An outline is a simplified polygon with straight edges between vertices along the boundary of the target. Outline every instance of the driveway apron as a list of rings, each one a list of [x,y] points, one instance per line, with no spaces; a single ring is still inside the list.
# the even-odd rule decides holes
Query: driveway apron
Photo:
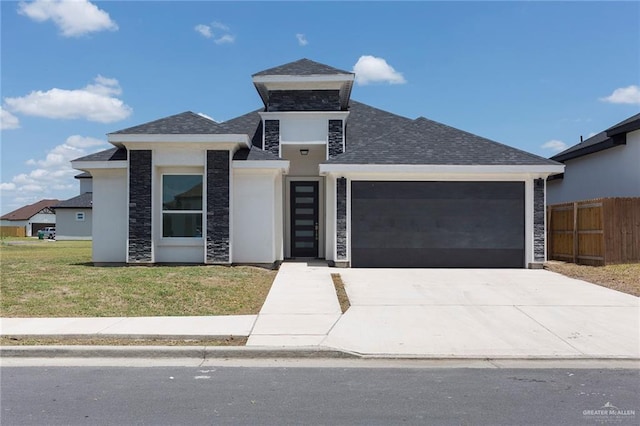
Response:
[[[640,319],[639,298],[544,270],[506,269],[345,269],[340,272],[352,305],[331,330],[322,345],[374,356],[492,358],[640,358]]]

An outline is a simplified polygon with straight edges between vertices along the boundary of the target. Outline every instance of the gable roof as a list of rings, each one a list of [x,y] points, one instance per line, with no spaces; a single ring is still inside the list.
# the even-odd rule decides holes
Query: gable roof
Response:
[[[551,157],[552,160],[562,162],[587,155],[621,145],[626,144],[626,133],[640,129],[640,113],[630,117],[591,137]]]
[[[355,164],[458,165],[556,165],[556,162],[422,117],[414,120],[394,114],[352,101],[346,131],[346,152],[328,160],[324,164]]]
[[[60,201],[56,199],[44,199],[37,202],[20,208],[6,214],[0,217],[1,220],[16,220],[14,221],[28,220],[32,217],[41,212],[52,207]]]
[[[57,209],[72,208],[92,208],[92,192],[88,192],[77,196],[60,202],[51,208]]]
[[[252,145],[258,148],[262,148],[262,120],[259,113],[265,110],[261,108],[240,116],[221,123],[219,125],[231,134],[244,134],[248,135],[252,142]]]
[[[108,134],[222,134],[226,133],[217,122],[190,111],[177,114],[135,126],[114,132]]]
[[[319,75],[354,74],[351,72],[342,70],[304,58],[299,60],[264,70],[253,74],[251,77],[273,75],[287,75],[304,76]]]

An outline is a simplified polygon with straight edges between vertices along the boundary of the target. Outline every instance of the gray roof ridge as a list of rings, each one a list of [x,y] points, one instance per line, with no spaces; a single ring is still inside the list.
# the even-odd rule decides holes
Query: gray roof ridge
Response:
[[[353,75],[353,72],[347,71],[306,58],[303,58],[283,64],[272,67],[252,74],[252,77],[271,75],[319,75],[338,74]],[[300,66],[308,69],[305,72],[293,71]]]
[[[191,110],[187,110],[180,113],[173,114],[168,116],[153,120],[123,129],[113,132],[107,134],[125,134],[130,133],[136,131],[141,128],[148,127],[160,123],[164,121],[168,121],[179,117],[188,115],[196,119],[201,120],[206,120],[207,124],[211,125],[218,128],[220,124],[214,120],[201,114],[195,113]]]

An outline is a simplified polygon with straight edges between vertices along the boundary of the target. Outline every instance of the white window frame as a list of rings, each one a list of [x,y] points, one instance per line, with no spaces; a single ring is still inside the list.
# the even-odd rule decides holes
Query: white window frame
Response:
[[[76,212],[75,215],[75,220],[78,221],[85,221],[86,216],[85,212]]]
[[[174,173],[162,173],[160,180],[160,203],[161,209],[160,222],[161,220],[160,232],[161,238],[165,240],[176,240],[180,239],[197,240],[202,240],[204,237],[205,203],[205,188],[204,190],[205,178],[204,173],[182,173],[176,172]],[[199,210],[166,210],[163,208],[164,202],[164,176],[200,176],[202,180],[202,208]],[[202,231],[200,236],[190,237],[170,237],[164,235],[164,214],[201,214],[201,229]]]

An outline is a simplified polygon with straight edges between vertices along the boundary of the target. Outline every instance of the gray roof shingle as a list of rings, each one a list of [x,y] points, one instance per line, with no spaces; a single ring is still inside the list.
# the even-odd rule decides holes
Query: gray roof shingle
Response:
[[[75,197],[60,202],[56,205],[52,207],[55,209],[64,208],[92,208],[92,192],[87,192]]]
[[[284,160],[283,159],[269,152],[260,149],[254,146],[248,149],[244,148],[240,149],[234,153],[233,160],[263,161],[278,160]]]
[[[110,148],[112,149],[105,150],[72,160],[73,161],[118,161],[127,160],[127,152],[125,148]]]
[[[258,109],[251,112],[224,122],[220,123],[220,126],[226,130],[230,134],[247,134],[251,139],[253,146],[260,148],[262,147],[262,121],[259,112],[265,111],[263,109]]]
[[[252,77],[272,75],[291,75],[302,76],[319,75],[354,74],[351,72],[342,70],[304,58],[299,60],[278,66],[252,74]]]
[[[226,133],[217,122],[190,111],[187,111],[182,113],[163,118],[121,130],[109,134],[222,134]]]
[[[547,159],[422,117],[413,120],[377,109],[352,101],[350,107],[351,112],[347,122],[347,137],[346,152],[326,161],[327,164],[355,164],[464,165],[549,165],[558,163]]]

